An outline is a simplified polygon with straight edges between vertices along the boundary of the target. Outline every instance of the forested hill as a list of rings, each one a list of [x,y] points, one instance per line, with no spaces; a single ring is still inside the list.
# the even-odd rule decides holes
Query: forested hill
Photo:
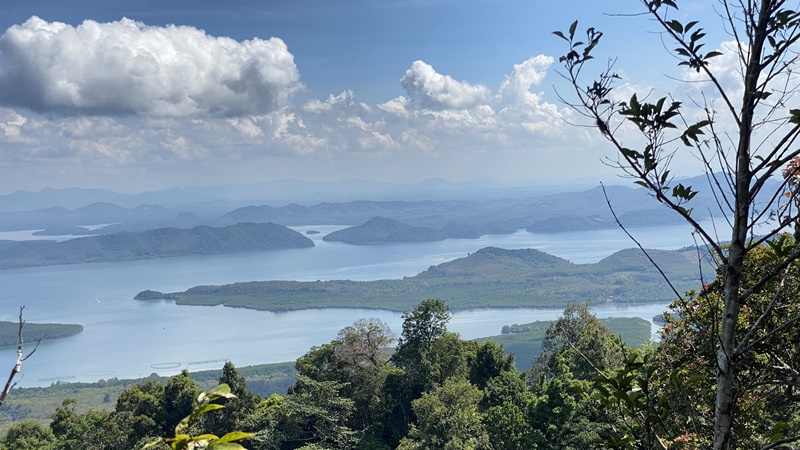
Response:
[[[121,233],[80,238],[61,242],[45,241],[0,241],[0,268],[5,269],[9,268],[78,263],[146,259],[178,256],[216,254],[295,248],[314,247],[313,241],[300,233],[280,225],[269,223],[242,223],[220,228],[200,226],[190,229],[164,228],[132,233]]]
[[[266,281],[244,282],[220,286],[199,286],[180,293],[141,292],[136,298],[140,300],[167,298],[182,304],[231,306],[273,311],[331,307],[371,308],[404,311],[426,298],[442,298],[453,310],[489,307],[557,307],[588,300],[595,303],[608,301],[623,302],[667,302],[674,299],[674,294],[658,272],[640,250],[634,249],[620,251],[594,264],[577,264],[533,249],[511,250],[488,247],[466,257],[431,267],[418,275],[397,280],[359,281],[340,280],[309,282],[291,281]],[[649,250],[650,254],[680,292],[698,288],[700,284],[697,263],[692,252]]]
[[[447,236],[441,231],[428,227],[415,227],[393,220],[380,217],[376,217],[359,226],[351,227],[330,233],[322,239],[326,241],[341,242],[353,244],[367,244],[393,242],[426,242],[446,240]]]

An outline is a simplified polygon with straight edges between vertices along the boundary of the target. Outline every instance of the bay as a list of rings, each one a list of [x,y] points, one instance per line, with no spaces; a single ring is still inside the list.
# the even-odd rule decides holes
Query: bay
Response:
[[[412,276],[434,265],[449,261],[491,245],[508,249],[533,248],[579,263],[595,262],[618,250],[633,246],[627,235],[616,229],[569,233],[539,234],[522,231],[509,235],[490,235],[475,239],[453,239],[440,242],[359,246],[321,241],[324,235],[342,226],[320,226],[295,227],[298,231],[319,230],[320,234],[310,235],[317,245],[312,248],[210,256],[41,267],[0,271],[0,320],[16,320],[19,305],[25,305],[25,319],[32,323],[80,323],[85,330],[77,336],[44,343],[23,366],[22,387],[49,385],[57,381],[93,381],[111,378],[134,378],[151,374],[172,375],[184,368],[194,371],[221,367],[227,359],[238,366],[295,360],[312,346],[329,342],[341,328],[360,318],[376,317],[384,321],[398,334],[401,329],[401,313],[358,309],[318,309],[278,313],[218,307],[178,306],[168,301],[138,302],[132,299],[141,290],[180,291],[196,285],[258,280],[298,280],[305,281],[338,279],[371,280]],[[455,313],[449,328],[468,339],[499,334],[502,325],[556,319],[561,309],[482,309]],[[689,228],[683,225],[635,229],[635,236],[648,248],[674,249],[693,244]],[[663,305],[601,306],[594,310],[599,317],[622,316],[642,317],[648,320],[665,309]],[[0,370],[10,369],[16,357],[15,348],[0,349]]]

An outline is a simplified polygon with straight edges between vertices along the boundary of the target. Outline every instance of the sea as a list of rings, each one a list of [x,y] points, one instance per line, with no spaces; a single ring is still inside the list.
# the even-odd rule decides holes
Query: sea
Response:
[[[313,347],[334,340],[339,330],[362,318],[376,318],[387,323],[397,335],[401,331],[402,313],[363,309],[314,309],[278,313],[221,307],[179,306],[169,301],[137,301],[132,298],[142,290],[150,289],[165,292],[183,291],[193,286],[260,280],[293,280],[306,281],[340,279],[363,280],[392,279],[415,275],[428,267],[463,257],[489,245],[509,249],[534,248],[579,264],[596,262],[619,250],[635,246],[629,237],[619,229],[540,234],[522,230],[510,235],[486,235],[477,239],[451,239],[439,242],[358,246],[324,241],[321,237],[343,226],[320,225],[292,227],[303,234],[312,229],[320,233],[308,235],[317,244],[311,248],[219,255],[166,258],[147,260],[51,266],[0,271],[0,320],[16,321],[22,305],[27,323],[76,323],[84,326],[84,331],[76,336],[42,343],[22,367],[19,387],[47,386],[57,382],[93,382],[100,379],[145,377],[151,374],[172,375],[186,369],[192,371],[218,369],[229,359],[237,366],[292,361]],[[500,309],[488,308],[455,312],[448,327],[466,339],[498,335],[504,325],[557,319],[562,309]],[[689,226],[673,225],[630,229],[635,238],[646,248],[675,249],[695,244]],[[594,307],[597,317],[641,317],[649,321],[666,309],[667,304],[607,305]],[[16,358],[16,348],[4,348],[0,350],[0,371],[10,370]],[[26,239],[28,232],[16,232],[13,239]],[[25,350],[33,349],[33,343],[26,343]]]

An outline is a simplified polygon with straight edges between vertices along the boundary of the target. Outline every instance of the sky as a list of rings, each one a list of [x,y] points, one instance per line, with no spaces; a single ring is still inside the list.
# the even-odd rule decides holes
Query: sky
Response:
[[[2,4],[0,16],[0,193],[66,187],[107,188],[129,193],[185,185],[235,184],[286,179],[333,181],[353,179],[411,183],[433,178],[461,181],[487,178],[505,182],[543,182],[576,178],[607,179],[617,172],[600,161],[611,154],[609,144],[594,130],[584,127],[558,96],[570,91],[557,72],[565,44],[551,32],[565,29],[577,18],[581,29],[592,25],[604,31],[597,72],[613,57],[623,85],[644,89],[674,89],[676,78],[689,76],[678,68],[652,22],[642,15],[639,2],[628,0],[591,1],[491,0],[303,0],[281,1],[30,0]],[[678,17],[698,17],[710,31],[719,23],[710,2],[683,1]],[[676,168],[691,172],[698,162],[688,154],[675,157]],[[708,45],[722,45],[724,33]]]

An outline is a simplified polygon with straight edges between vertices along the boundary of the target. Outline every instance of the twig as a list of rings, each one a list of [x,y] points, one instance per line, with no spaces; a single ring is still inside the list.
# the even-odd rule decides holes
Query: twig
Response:
[[[613,208],[608,197],[604,184],[600,183],[606,202],[615,221],[622,230],[637,246],[660,274],[678,299],[683,299],[683,296],[679,293],[670,280],[660,267],[654,260],[643,246],[634,237],[625,227],[620,221]]]

